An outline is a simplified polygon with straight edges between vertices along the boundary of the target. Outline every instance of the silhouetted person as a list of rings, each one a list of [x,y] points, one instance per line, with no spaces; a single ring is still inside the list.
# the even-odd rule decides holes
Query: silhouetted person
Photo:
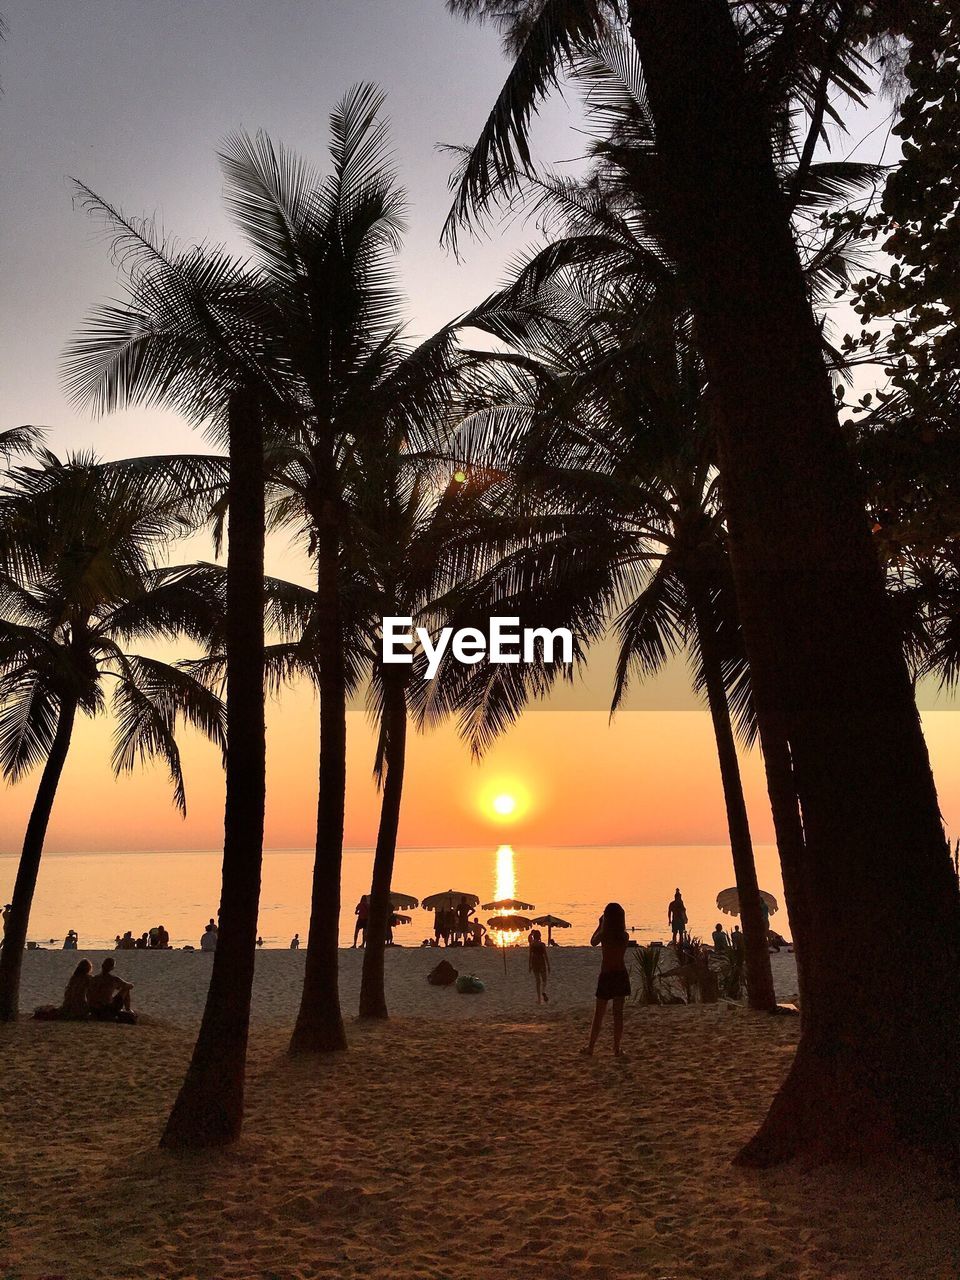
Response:
[[[147,949],[149,945],[149,935],[145,932],[136,940],[135,945],[136,949]]]
[[[131,1015],[130,996],[134,984],[125,981],[114,973],[115,963],[112,957],[108,957],[102,962],[101,973],[91,978],[88,989],[88,999],[92,1016],[100,1020],[118,1019],[124,1014]]]
[[[613,1001],[613,1039],[615,1056],[621,1056],[624,1000],[632,993],[625,961],[626,948],[636,946],[627,933],[624,909],[619,903],[608,903],[591,938],[591,946],[600,946],[602,950],[601,968],[596,991],[596,1005],[588,1045],[582,1052],[592,1055],[604,1018],[608,1002]]]
[[[730,946],[730,941],[720,922],[718,922],[712,935],[713,943],[717,952],[726,951]]]
[[[368,895],[364,894],[359,901],[355,908],[356,922],[353,942],[353,946],[357,948],[358,942],[358,937],[362,936],[361,946],[365,946],[367,925],[369,916],[369,902]]]
[[[535,929],[530,932],[528,940],[529,956],[528,967],[530,972],[534,974],[538,1004],[548,1002],[549,997],[546,988],[547,980],[550,969],[549,955],[539,930]]]
[[[300,947],[300,942],[299,933],[295,933],[289,945],[289,949],[294,950],[298,950]]]
[[[258,935],[256,942],[257,948],[262,948],[264,944],[262,937]]]
[[[78,949],[78,934],[73,930],[69,930],[64,940],[62,950],[72,950],[74,951]]]
[[[212,921],[205,928],[204,932],[200,940],[200,950],[206,952],[214,952],[217,946],[218,936],[217,931]]]
[[[83,959],[77,966],[67,984],[58,1016],[65,1020],[82,1020],[90,1017],[89,993],[92,971],[92,963],[87,959]]]
[[[675,946],[678,941],[682,941],[686,932],[688,915],[678,886],[672,901],[668,904],[667,915],[672,934],[672,942]]]
[[[735,925],[732,932],[731,939],[731,944],[734,950],[740,951],[744,951],[744,938],[739,925]]]

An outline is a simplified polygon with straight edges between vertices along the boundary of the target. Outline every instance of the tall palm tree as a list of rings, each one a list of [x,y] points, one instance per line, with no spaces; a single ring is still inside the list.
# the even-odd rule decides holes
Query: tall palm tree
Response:
[[[278,491],[270,509],[271,522],[300,528],[315,562],[317,611],[314,632],[320,691],[320,762],[316,853],[304,985],[290,1049],[295,1054],[346,1049],[338,989],[338,956],[345,769],[347,696],[356,676],[347,644],[356,620],[350,576],[349,505],[355,459],[370,455],[385,440],[401,442],[430,433],[443,417],[456,368],[454,328],[449,326],[418,345],[409,345],[401,336],[401,299],[394,282],[394,260],[403,226],[404,197],[390,163],[382,93],[372,85],[360,85],[346,96],[332,117],[331,173],[323,178],[260,136],[231,138],[225,153],[229,207],[280,290],[281,342],[299,386],[302,416],[286,436],[273,477]]]
[[[110,687],[115,721],[113,767],[118,774],[147,759],[160,758],[168,767],[178,809],[186,813],[186,796],[175,732],[179,723],[193,724],[222,746],[225,720],[220,700],[179,667],[129,650],[129,642],[184,637],[201,642],[212,620],[202,597],[190,589],[188,569],[162,569],[159,562],[170,540],[189,531],[205,459],[158,459],[105,464],[86,454],[61,460],[44,448],[36,432],[5,433],[5,453],[26,453],[0,486],[0,767],[12,783],[42,763],[41,777],[25,835],[0,961],[0,1020],[16,1018],[22,958],[47,828],[78,715],[96,716],[104,712]]]
[[[907,1141],[954,1153],[960,1122],[960,1053],[956,1036],[960,995],[951,977],[960,961],[960,898],[943,839],[936,793],[907,670],[867,524],[855,466],[841,435],[818,324],[810,304],[771,147],[769,80],[756,73],[773,68],[791,100],[804,104],[814,125],[832,86],[855,91],[845,27],[859,16],[859,5],[729,6],[726,0],[627,0],[624,11],[643,71],[656,148],[648,173],[659,230],[695,319],[715,412],[735,583],[760,722],[775,723],[790,756],[805,825],[803,865],[805,1014],[798,1056],[758,1135],[740,1155],[744,1162],[767,1165],[803,1152],[820,1157],[902,1148]],[[546,0],[533,6],[489,5],[508,21],[518,49],[514,68],[465,171],[458,208],[483,205],[498,182],[524,165],[529,116],[565,54],[595,38],[611,11],[605,4]],[[922,912],[944,943],[942,966],[932,980],[875,954],[850,957],[837,973],[837,903],[844,904],[846,928],[865,933],[893,931],[904,911]],[[799,45],[814,47],[813,76],[793,74]],[[454,8],[476,10],[475,0],[455,0]]]
[[[294,1053],[345,1049],[337,979],[346,746],[346,700],[352,677],[346,645],[350,622],[343,595],[343,468],[358,440],[381,431],[384,420],[413,425],[446,397],[444,368],[454,341],[449,330],[411,350],[400,338],[401,301],[394,284],[393,263],[401,232],[404,199],[390,163],[382,94],[372,85],[359,85],[346,95],[331,116],[330,172],[323,174],[263,135],[233,134],[221,147],[228,211],[253,250],[252,266],[237,264],[220,251],[199,247],[178,253],[89,192],[85,196],[119,234],[118,257],[130,275],[131,297],[125,308],[103,308],[70,354],[70,383],[82,397],[106,408],[140,398],[163,398],[198,422],[211,422],[221,436],[231,430],[235,487],[263,469],[257,423],[269,434],[271,522],[300,528],[316,571],[316,645],[320,691],[320,756],[316,851],[304,989],[290,1048]],[[259,505],[230,503],[234,542],[263,535]],[[238,799],[253,800],[263,788],[259,746],[238,769]],[[259,865],[259,821],[245,821],[245,851],[236,866]],[[262,590],[262,551],[246,559],[247,598],[252,603]],[[238,985],[248,992],[253,960],[252,912],[246,911],[242,933],[250,953]],[[262,679],[250,663],[245,706],[259,701]],[[252,874],[239,885],[248,905],[257,888]],[[262,740],[259,721],[243,739],[249,744]],[[232,1046],[245,1042],[245,1030],[226,1038]],[[213,1076],[206,1104],[214,1106]]]
[[[775,996],[732,721],[731,699],[751,737],[753,730],[748,674],[739,639],[702,365],[683,322],[667,314],[656,321],[652,303],[644,320],[629,289],[599,290],[581,281],[579,321],[554,325],[555,342],[536,341],[550,304],[562,297],[560,279],[543,293],[522,353],[526,388],[517,376],[491,378],[495,404],[485,407],[483,387],[463,441],[472,462],[513,479],[497,499],[510,510],[530,509],[532,521],[549,529],[561,522],[566,535],[580,533],[578,589],[589,593],[592,612],[614,618],[619,654],[612,709],[619,707],[632,670],[644,675],[658,671],[671,654],[690,650],[697,686],[705,694],[713,721],[746,942],[750,1001],[755,1009],[773,1009]],[[523,681],[504,684],[496,667],[463,678],[478,708],[515,713],[527,697]],[[539,594],[557,599],[567,572],[549,541],[520,550],[517,558],[542,562],[530,586],[532,612]],[[508,405],[516,415],[513,430],[504,431],[501,412]],[[514,302],[506,301],[515,328],[519,319]],[[501,600],[493,610],[503,615],[509,607]]]
[[[288,371],[276,352],[274,334],[265,321],[272,315],[273,291],[248,268],[220,250],[199,245],[181,249],[158,234],[152,224],[131,219],[82,184],[76,185],[83,204],[104,220],[127,291],[125,302],[100,306],[66,352],[66,388],[78,403],[104,413],[131,404],[162,400],[228,447],[229,542],[228,553],[226,806],[219,938],[201,1026],[189,1071],[163,1135],[165,1146],[221,1145],[236,1140],[242,1126],[247,1037],[256,947],[265,787],[263,580],[264,530],[264,436],[296,412]]]
[[[454,463],[435,450],[427,454],[405,447],[401,439],[384,439],[382,447],[364,451],[362,473],[351,486],[350,520],[356,535],[350,540],[359,552],[356,576],[372,658],[368,704],[379,726],[375,772],[382,789],[380,820],[374,858],[359,1007],[360,1018],[388,1017],[384,985],[385,938],[391,909],[390,896],[401,809],[411,703],[422,680],[422,654],[409,665],[383,663],[377,635],[384,617],[411,617],[415,626],[442,623],[455,593],[469,583],[476,563],[472,556],[461,557],[453,572],[444,573],[442,567],[456,542],[462,544],[463,528],[475,515],[482,496],[477,486],[462,483],[454,476]],[[443,444],[443,434],[437,430],[437,444]]]

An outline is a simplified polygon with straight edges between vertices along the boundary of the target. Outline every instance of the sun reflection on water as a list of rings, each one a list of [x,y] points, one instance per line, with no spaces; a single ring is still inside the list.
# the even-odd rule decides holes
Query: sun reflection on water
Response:
[[[503,844],[496,849],[495,862],[495,900],[513,899],[517,897],[516,890],[515,855],[511,845]],[[520,930],[499,930],[491,929],[489,934],[498,946],[513,946],[524,936]],[[508,911],[496,914],[509,914]]]

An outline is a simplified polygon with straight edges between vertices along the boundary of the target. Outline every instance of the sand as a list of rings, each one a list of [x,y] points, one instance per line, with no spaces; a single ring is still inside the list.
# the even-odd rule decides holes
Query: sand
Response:
[[[259,954],[245,1135],[234,1150],[181,1157],[158,1151],[155,1141],[186,1066],[202,1004],[207,957],[177,953],[117,957],[150,1021],[137,1027],[23,1022],[0,1029],[0,1276],[5,1280],[188,1280],[317,1280],[322,1276],[507,1280],[527,1274],[564,1279],[710,1280],[745,1276],[751,1280],[955,1280],[960,1272],[960,1229],[951,1193],[927,1170],[783,1169],[761,1173],[732,1169],[729,1157],[753,1131],[791,1059],[798,1033],[797,1020],[756,1015],[735,1006],[627,1010],[626,1059],[612,1059],[608,1028],[594,1059],[581,1058],[597,958],[585,948],[557,949],[551,1005],[537,1008],[522,953],[509,954],[505,980],[499,955],[469,956],[489,990],[476,998],[428,987],[423,976],[437,954],[398,949],[388,956],[388,996],[396,1017],[374,1028],[349,1021],[350,1053],[319,1061],[292,1061],[284,1055],[304,956],[276,951]],[[76,957],[48,951],[26,957],[24,1004],[55,998]],[[344,1005],[352,1013],[359,979],[359,954],[343,954]],[[780,996],[791,996],[792,959],[775,956]]]

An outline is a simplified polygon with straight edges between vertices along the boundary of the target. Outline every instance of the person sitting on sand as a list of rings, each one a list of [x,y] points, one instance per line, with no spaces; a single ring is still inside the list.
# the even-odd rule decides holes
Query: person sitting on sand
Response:
[[[131,930],[127,930],[120,939],[117,949],[126,950],[131,950],[135,949],[136,943]]]
[[[147,933],[143,933],[135,942],[135,949],[147,949],[149,945],[149,938]]]
[[[300,942],[299,933],[295,933],[289,945],[289,949],[294,950],[298,950],[300,947]]]
[[[714,947],[717,952],[722,952],[728,950],[730,946],[730,941],[720,922],[718,922],[712,935],[713,943]]]
[[[158,926],[157,948],[162,949],[168,949],[170,945],[170,937],[164,926],[162,924]]]
[[[67,934],[64,940],[62,950],[78,950],[78,934],[72,928]]]
[[[67,984],[58,1014],[59,1018],[65,1020],[82,1020],[90,1017],[89,993],[92,971],[92,965],[89,959],[83,959],[77,966]]]
[[[98,1020],[130,1020],[132,1016],[130,1004],[130,994],[134,985],[122,979],[114,973],[115,962],[112,957],[107,957],[102,964],[100,973],[89,980],[88,999],[91,1015]]]
[[[218,934],[212,923],[208,923],[200,940],[200,950],[204,952],[213,952],[217,949]]]
[[[256,946],[258,949],[263,947],[264,943],[262,936],[258,936],[256,942]]]
[[[482,947],[487,934],[487,929],[478,918],[471,922],[470,937],[470,941],[469,945],[476,947]]]
[[[596,991],[596,1005],[588,1045],[582,1052],[587,1055],[592,1055],[604,1018],[608,1001],[613,1001],[613,1032],[614,1056],[621,1056],[624,1000],[632,993],[625,961],[626,948],[637,946],[636,942],[630,939],[626,929],[624,908],[618,903],[608,903],[591,938],[591,946],[602,946],[601,968]]]
[[[546,989],[547,977],[550,971],[550,963],[547,948],[543,942],[541,932],[535,929],[530,932],[528,939],[529,954],[528,969],[534,974],[538,1004],[547,1003],[549,998]]]
[[[667,915],[672,934],[672,944],[676,946],[678,942],[683,940],[686,930],[688,916],[679,887],[677,887],[674,898],[668,905]]]
[[[365,946],[369,914],[369,896],[364,893],[355,908],[356,922],[353,943],[355,949],[358,944],[358,938],[362,936],[361,946]]]

